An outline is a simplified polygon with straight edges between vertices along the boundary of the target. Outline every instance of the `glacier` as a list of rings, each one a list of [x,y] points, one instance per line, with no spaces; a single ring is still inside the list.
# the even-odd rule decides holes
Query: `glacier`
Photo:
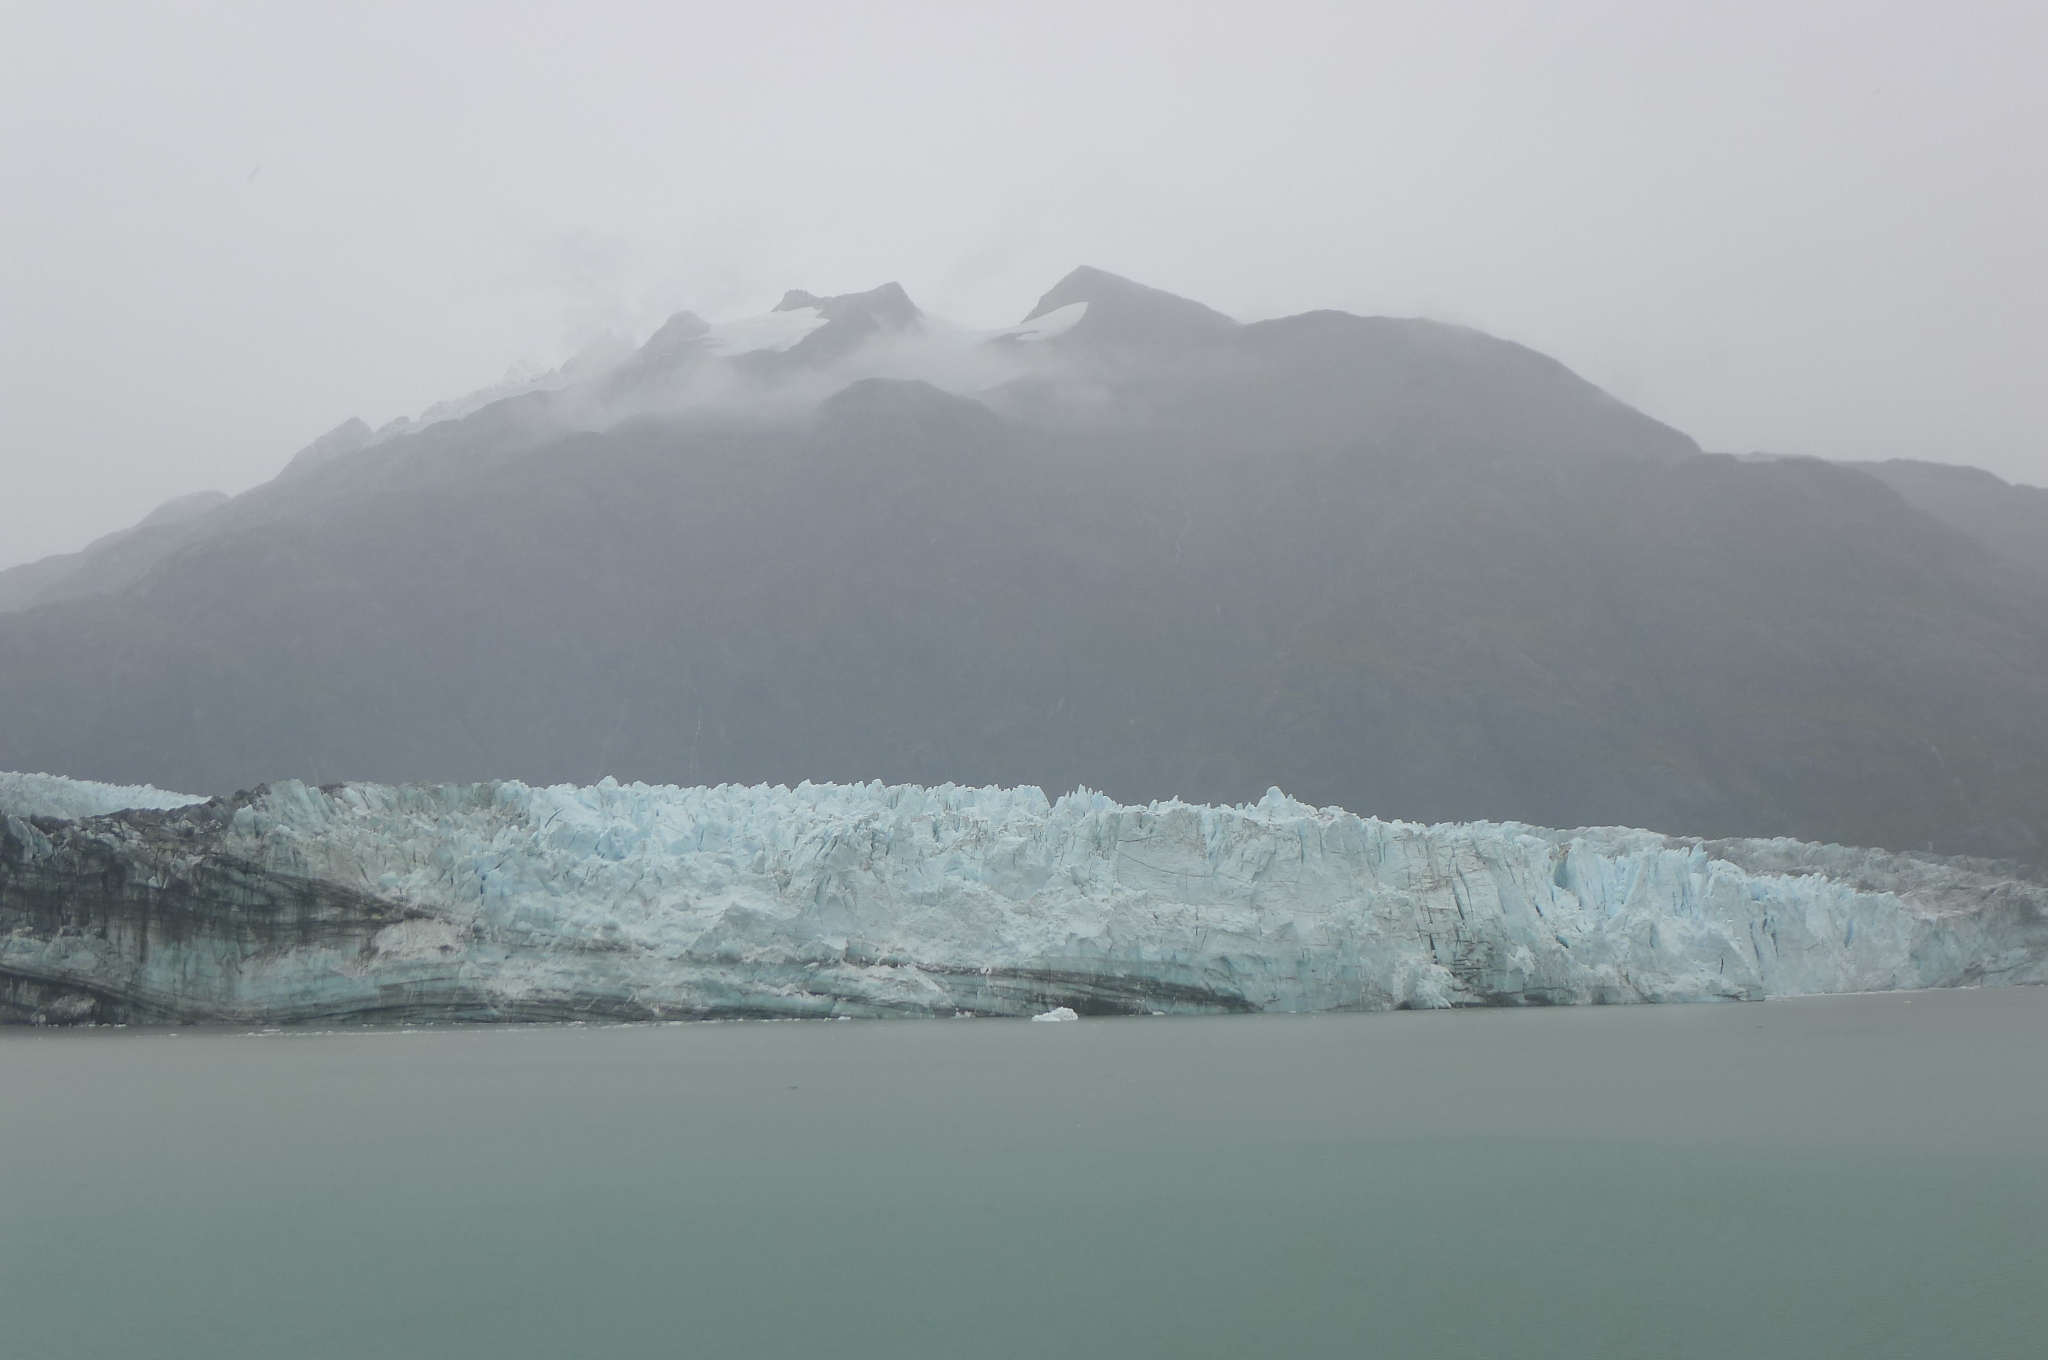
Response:
[[[999,1015],[1269,1012],[1761,999],[1781,995],[2048,981],[2048,880],[2021,865],[1775,840],[1698,840],[1618,827],[1557,831],[1511,823],[1411,824],[1304,805],[1273,789],[1255,805],[1123,804],[1084,789],[1050,801],[1039,788],[853,785],[744,786],[308,785],[289,780],[219,799],[11,774],[0,778],[0,1018],[37,1023],[317,1022]]]
[[[206,801],[203,796],[166,791],[151,785],[113,785],[39,773],[0,772],[0,814],[71,819],[96,816],[129,809],[168,809]]]

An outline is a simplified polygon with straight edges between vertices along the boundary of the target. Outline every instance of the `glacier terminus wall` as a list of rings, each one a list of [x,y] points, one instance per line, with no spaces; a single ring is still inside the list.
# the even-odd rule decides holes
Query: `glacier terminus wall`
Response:
[[[845,785],[692,788],[636,786],[277,784],[213,801],[36,776],[0,776],[0,1019],[36,1023],[237,1023],[976,1015],[1258,1012],[1760,999],[1776,995],[2048,981],[2048,881],[2020,866],[1773,840],[1703,842],[1626,829],[1546,830],[1513,824],[1409,825],[1302,805],[1274,790],[1254,806],[1122,805],[1085,790],[1050,801],[1037,789]]]

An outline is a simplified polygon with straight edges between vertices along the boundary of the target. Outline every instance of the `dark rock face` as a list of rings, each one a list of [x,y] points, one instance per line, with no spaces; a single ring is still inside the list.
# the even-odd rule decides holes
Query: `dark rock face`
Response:
[[[375,932],[409,915],[390,904],[327,883],[273,873],[219,853],[213,844],[234,803],[222,802],[167,813],[134,812],[82,822],[0,817],[0,935],[9,939],[0,975],[0,1021],[20,1023],[158,1023],[319,1018],[319,1008],[304,1016],[268,997],[245,1008],[235,1004],[235,981],[249,967],[309,951],[343,958],[365,952]],[[174,960],[168,975],[216,974],[215,985],[167,986],[159,978],[164,960]],[[349,1012],[367,1018],[379,1012],[374,1007]],[[205,959],[197,970],[182,961]]]
[[[1026,318],[1027,322],[1076,303],[1086,304],[1088,310],[1072,334],[1078,340],[1102,344],[1175,349],[1191,343],[1219,339],[1237,328],[1232,318],[1196,302],[1139,284],[1095,268],[1084,266],[1073,271],[1044,295]]]
[[[744,362],[759,375],[770,378],[849,356],[871,339],[917,330],[924,317],[899,284],[890,283],[864,293],[822,297],[798,290],[787,293],[774,311],[815,308],[827,323],[804,338],[786,353],[745,356]]]

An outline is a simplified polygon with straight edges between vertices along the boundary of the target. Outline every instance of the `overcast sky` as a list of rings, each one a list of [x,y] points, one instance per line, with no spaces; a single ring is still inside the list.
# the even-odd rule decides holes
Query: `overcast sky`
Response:
[[[2048,485],[2048,4],[1970,4],[1285,3],[603,4],[37,4],[3,0],[0,20],[0,566],[75,548],[185,491],[246,489],[351,414],[375,424],[496,380],[522,359],[551,363],[607,327],[640,334],[683,305],[715,319],[763,311],[791,286],[827,294],[899,279],[927,310],[979,325],[1013,322],[1073,264],[1092,263],[1253,319],[1322,307],[1460,321],[1535,346],[1712,448],[1962,461]]]

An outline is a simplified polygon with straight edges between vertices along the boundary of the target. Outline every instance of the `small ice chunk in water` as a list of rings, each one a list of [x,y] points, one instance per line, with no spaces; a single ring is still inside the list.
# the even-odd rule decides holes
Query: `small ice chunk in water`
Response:
[[[1075,1021],[1079,1019],[1078,1013],[1069,1007],[1061,1006],[1036,1015],[1032,1017],[1033,1022],[1050,1022]]]

